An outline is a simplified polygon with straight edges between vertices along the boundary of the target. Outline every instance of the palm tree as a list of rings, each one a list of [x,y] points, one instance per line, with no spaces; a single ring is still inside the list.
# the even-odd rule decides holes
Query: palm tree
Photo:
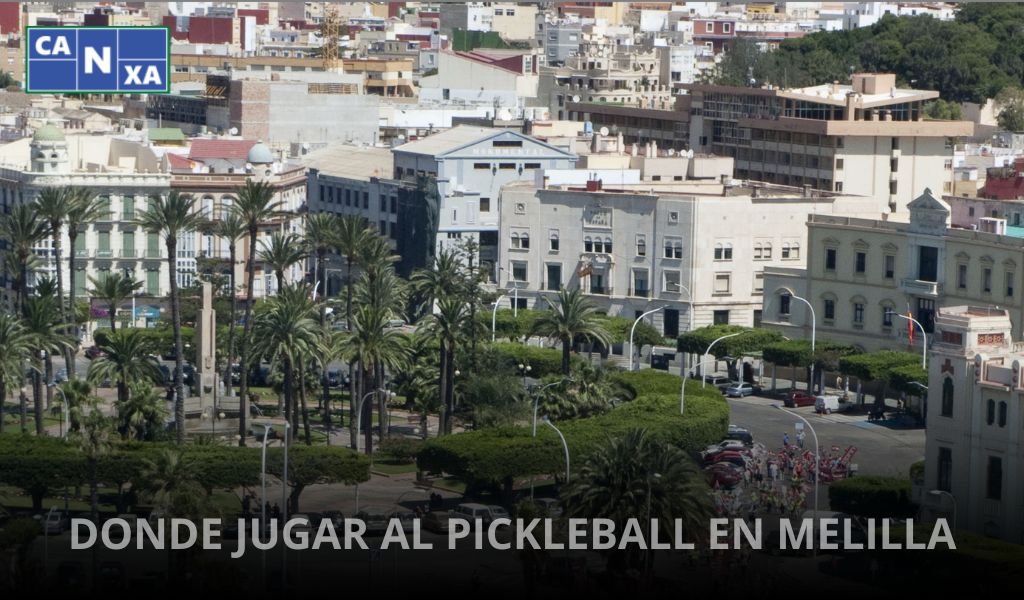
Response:
[[[53,249],[56,274],[58,304],[62,323],[69,323],[63,291],[62,258],[62,230],[66,217],[70,211],[75,198],[72,188],[49,186],[42,189],[34,204],[37,214],[47,222],[50,231]],[[72,366],[69,352],[65,352],[65,361],[68,374],[72,377]]]
[[[151,338],[144,335],[142,330],[134,329],[123,329],[111,334],[105,343],[98,346],[105,354],[92,361],[89,367],[88,379],[95,384],[108,379],[116,383],[119,403],[128,402],[132,383],[147,381],[157,384],[161,382],[163,377],[155,354],[156,350]]]
[[[174,378],[177,442],[181,445],[185,440],[185,424],[184,403],[185,393],[183,379],[183,343],[181,333],[181,317],[177,273],[177,244],[179,236],[195,230],[202,222],[201,214],[193,211],[193,196],[172,191],[166,198],[156,195],[151,196],[150,207],[139,216],[137,223],[148,233],[164,236],[167,253],[171,302],[172,324],[175,348],[175,369]]]
[[[10,209],[9,213],[0,222],[0,238],[5,239],[17,265],[16,274],[15,289],[18,293],[19,311],[23,311],[28,295],[28,278],[30,258],[34,253],[33,247],[49,235],[49,225],[45,220],[39,219],[33,206],[26,204],[18,204]]]
[[[438,300],[436,311],[427,317],[427,330],[433,333],[439,341],[439,352],[440,364],[438,384],[440,398],[444,413],[441,431],[446,435],[451,433],[454,408],[454,394],[455,350],[457,345],[463,338],[469,314],[468,307],[462,299],[455,297],[445,297]]]
[[[319,325],[326,336],[327,329],[327,289],[326,254],[336,245],[337,231],[339,224],[338,217],[330,213],[306,214],[304,226],[304,239],[307,249],[315,258],[315,283],[320,291],[319,314]],[[324,421],[328,431],[328,445],[330,426],[330,393],[326,366],[329,362],[325,362],[325,367],[321,371],[321,386]]]
[[[322,331],[315,320],[315,306],[309,298],[310,289],[307,285],[283,287],[277,296],[269,300],[269,309],[257,318],[254,328],[255,336],[254,349],[258,355],[267,356],[283,373],[285,412],[286,418],[297,413],[296,393],[295,383],[302,387],[306,384],[301,379],[301,365],[312,360],[319,354]],[[311,443],[306,406],[302,406],[307,445]],[[293,426],[297,430],[297,420],[292,416]]]
[[[271,267],[275,273],[276,287],[279,291],[284,285],[284,274],[287,269],[303,260],[306,256],[304,245],[301,238],[297,235],[290,233],[274,232],[270,237],[270,242],[262,241],[259,256],[259,260]]]
[[[76,346],[67,354],[71,361],[67,369],[69,378],[77,377],[75,367],[77,346],[79,338],[76,298],[76,242],[82,228],[99,218],[106,210],[104,204],[99,201],[95,192],[87,188],[81,187],[71,187],[70,191],[71,201],[65,220],[67,226],[70,250],[68,256],[69,278],[69,315],[71,326],[71,332]]]
[[[91,276],[87,278],[93,287],[90,292],[93,297],[106,301],[109,308],[110,323],[112,332],[116,332],[116,311],[123,303],[130,299],[142,288],[143,284],[130,276],[115,272],[100,279]]]
[[[67,428],[68,432],[78,432],[87,413],[86,409],[92,409],[98,404],[100,399],[93,394],[93,387],[87,381],[79,379],[68,379],[59,386],[68,405],[68,421]],[[53,405],[52,410],[60,410],[64,407]]]
[[[165,402],[156,389],[144,382],[132,386],[127,400],[116,402],[116,407],[118,422],[118,431],[124,439],[134,439],[139,441],[152,439],[154,434],[162,427],[166,414]]]
[[[74,434],[73,438],[79,449],[85,457],[89,474],[91,517],[94,522],[98,522],[98,491],[99,475],[98,464],[103,455],[108,454],[110,447],[110,420],[99,411],[92,411],[83,421],[81,429]]]
[[[431,311],[436,300],[443,297],[459,296],[463,293],[466,281],[464,265],[459,252],[454,249],[445,247],[441,249],[435,257],[432,267],[428,269],[421,269],[414,272],[411,278],[412,287],[422,300],[422,311],[425,315]]]
[[[360,251],[374,234],[369,228],[365,219],[354,215],[342,215],[338,220],[336,231],[336,247],[346,258],[346,318],[349,323],[348,329],[352,330],[351,323],[353,292],[353,271]]]
[[[706,534],[708,521],[714,514],[710,490],[699,468],[685,452],[669,444],[657,442],[643,429],[634,429],[617,438],[611,438],[588,457],[582,468],[561,494],[567,517],[604,518],[614,520],[617,530],[624,527],[629,519],[649,516],[657,519],[663,535],[675,535],[673,528],[681,527],[683,539],[703,538]],[[609,570],[622,571],[640,564],[639,550],[634,549],[623,551],[611,551],[608,557]]]
[[[32,376],[35,419],[37,435],[44,435],[43,419],[44,415],[43,396],[44,379],[53,368],[47,366],[52,355],[61,353],[72,345],[71,337],[63,333],[64,327],[60,320],[55,297],[50,294],[29,298],[24,305],[24,323],[31,337],[32,349]]]
[[[274,191],[271,185],[265,182],[258,182],[248,179],[244,185],[236,190],[236,199],[229,209],[245,226],[249,241],[246,268],[246,298],[243,337],[240,360],[241,364],[239,418],[239,446],[245,446],[248,386],[249,354],[253,323],[252,316],[255,274],[255,263],[257,252],[257,237],[260,225],[280,214],[279,209],[282,203],[273,201]]]
[[[544,336],[562,343],[562,372],[564,376],[570,374],[570,358],[572,346],[579,337],[608,346],[612,337],[597,320],[597,310],[579,289],[567,290],[563,288],[558,294],[558,302],[536,320],[529,334]]]
[[[235,271],[237,259],[237,243],[246,233],[245,225],[236,214],[229,212],[209,228],[213,235],[215,235],[228,242],[229,250],[231,299],[230,300],[230,319],[227,345],[228,365],[224,375],[224,383],[226,394],[230,397],[232,386],[232,367],[234,359],[234,345],[235,329],[237,318],[237,285]]]
[[[178,449],[164,449],[152,459],[144,460],[140,476],[140,489],[153,500],[155,510],[160,512],[165,517],[194,518],[205,513],[207,506],[207,494],[196,475],[202,470],[197,458],[188,456]]]
[[[33,342],[31,333],[20,320],[13,315],[6,313],[0,313],[0,434],[3,433],[5,417],[4,410],[9,387],[19,384],[24,378],[26,361],[32,356]]]
[[[587,364],[575,364],[571,371],[571,381],[566,381],[560,376],[546,378],[546,382],[563,381],[562,385],[552,386],[541,395],[538,401],[539,411],[557,421],[589,417],[611,410],[614,400],[626,396],[627,392],[616,385],[608,375],[606,370]]]

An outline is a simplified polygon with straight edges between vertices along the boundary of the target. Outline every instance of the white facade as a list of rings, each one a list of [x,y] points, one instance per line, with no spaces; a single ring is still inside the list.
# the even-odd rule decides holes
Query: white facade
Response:
[[[928,370],[928,398],[924,487],[920,500],[926,518],[943,516],[951,520],[956,518],[956,528],[1024,544],[1024,480],[1018,475],[1024,471],[1024,447],[1021,440],[1024,427],[1024,377],[1024,346],[1011,335],[1011,320],[1008,311],[988,306],[956,306],[940,310],[936,319],[937,337],[931,348]]]

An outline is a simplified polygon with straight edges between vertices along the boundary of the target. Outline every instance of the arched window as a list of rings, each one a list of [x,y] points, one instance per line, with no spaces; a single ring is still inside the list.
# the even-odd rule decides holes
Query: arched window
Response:
[[[584,241],[585,252],[589,252],[587,253],[593,252],[593,243],[592,239],[588,236],[587,236]]]
[[[760,243],[754,243],[754,254],[753,258],[756,260],[762,259],[763,245]]]
[[[605,240],[604,248],[604,252],[610,254],[612,253],[612,239],[608,236]]]
[[[766,242],[763,246],[762,254],[762,258],[766,260],[772,259],[772,245],[770,242]]]
[[[995,421],[995,401],[990,398],[987,402],[987,410],[986,421],[988,425],[992,425]]]
[[[1005,427],[1007,420],[1007,402],[1003,401],[999,402],[998,423],[1000,427]]]
[[[529,234],[524,232],[520,237],[521,248],[525,249],[529,249],[530,245],[529,240]]]
[[[511,248],[516,249],[521,248],[521,241],[519,233],[512,232],[511,235]]]
[[[953,417],[954,386],[952,378],[948,377],[944,379],[942,390],[941,416],[946,417]]]

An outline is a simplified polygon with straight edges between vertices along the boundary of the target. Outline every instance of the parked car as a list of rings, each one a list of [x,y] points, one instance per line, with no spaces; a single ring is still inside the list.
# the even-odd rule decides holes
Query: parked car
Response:
[[[451,518],[460,518],[471,522],[477,519],[481,519],[485,525],[491,521],[491,513],[489,508],[485,505],[477,503],[461,503],[451,513]]]
[[[742,441],[734,439],[726,439],[719,443],[708,446],[703,453],[711,453],[726,450],[746,450],[746,446]]]
[[[742,470],[736,466],[730,463],[715,463],[706,469],[710,485],[726,489],[733,489],[742,479]]]
[[[362,521],[366,527],[365,535],[374,536],[383,536],[386,532],[388,524],[388,518],[383,512],[373,511],[361,511],[354,517]]]
[[[783,404],[787,407],[792,408],[808,406],[814,406],[816,401],[816,396],[803,391],[791,390],[786,396]]]
[[[734,383],[727,388],[725,392],[728,397],[743,397],[754,394],[754,389],[752,385],[747,383]]]
[[[407,533],[412,533],[414,526],[414,522],[417,518],[414,512],[407,509],[400,510],[397,510],[391,513],[388,517],[389,520],[393,519],[397,519],[400,521],[403,531]]]
[[[67,372],[66,368],[62,368],[55,374],[53,382],[56,384],[62,383],[68,379]]]
[[[392,319],[388,321],[387,326],[390,328],[399,328],[404,327],[408,324],[404,320],[398,319]]]
[[[850,409],[854,403],[844,401],[838,396],[832,395],[816,396],[815,407],[815,412],[819,413],[828,414],[835,412],[844,412]]]
[[[103,352],[98,346],[94,345],[85,350],[84,354],[87,359],[92,360],[100,357],[105,356],[105,352]]]
[[[70,519],[67,513],[62,511],[52,511],[40,516],[41,523],[43,528],[44,534],[48,535],[55,534],[59,535],[70,528]]]
[[[429,511],[423,519],[423,527],[427,530],[435,533],[446,534],[449,530],[449,521],[450,517],[448,511]]]
[[[536,498],[534,502],[548,517],[557,518],[561,516],[562,510],[556,499],[550,498]]]
[[[753,443],[753,437],[749,430],[730,424],[728,430],[725,440],[737,440],[742,442],[747,446],[751,446]]]
[[[490,513],[490,521],[493,521],[499,518],[503,518],[507,519],[511,517],[510,516],[506,509],[500,506],[496,505],[488,505],[487,507]]]
[[[266,432],[268,440],[278,439],[278,435],[275,429],[271,428],[268,433],[266,429],[262,427],[250,427],[248,430],[248,435],[253,436],[256,441],[262,443],[263,441],[264,435]]]

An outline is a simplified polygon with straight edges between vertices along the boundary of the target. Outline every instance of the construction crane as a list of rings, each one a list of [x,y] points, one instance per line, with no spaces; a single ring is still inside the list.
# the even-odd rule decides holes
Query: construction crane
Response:
[[[321,53],[323,66],[326,71],[333,71],[338,69],[339,65],[338,47],[339,45],[339,19],[336,7],[332,5],[328,5],[325,9],[320,31],[322,42]]]

